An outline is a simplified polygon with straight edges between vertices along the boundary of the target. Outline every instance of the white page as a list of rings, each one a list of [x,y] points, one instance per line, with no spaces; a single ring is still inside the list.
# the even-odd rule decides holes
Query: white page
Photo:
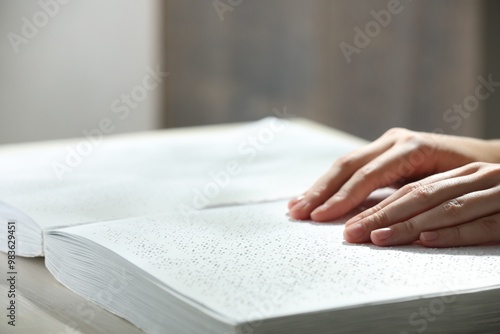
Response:
[[[176,202],[192,196],[188,192],[204,180],[207,170],[231,152],[225,147],[227,138],[238,136],[245,130],[243,126],[236,129],[207,134],[201,128],[198,134],[171,134],[147,136],[107,138],[67,174],[59,180],[53,169],[53,162],[64,163],[70,149],[75,149],[83,140],[62,142],[47,146],[37,145],[30,146],[24,145],[19,150],[13,149],[0,151],[0,199],[30,216],[34,220],[44,229],[55,226],[61,226],[128,217],[139,216],[146,214],[168,212],[175,206]],[[211,146],[215,148],[213,152],[208,151]]]
[[[0,200],[25,213],[44,229],[56,226],[64,226],[97,221],[171,212],[182,203],[185,210],[195,210],[205,206],[259,201],[290,197],[302,192],[327,169],[338,156],[359,145],[359,141],[341,138],[336,134],[326,134],[308,125],[268,118],[257,122],[216,131],[201,128],[197,131],[173,133],[158,133],[152,136],[120,137],[106,139],[87,156],[82,159],[82,163],[63,176],[62,180],[58,179],[53,169],[53,162],[64,162],[69,148],[75,148],[82,141],[57,143],[52,145],[27,145],[20,149],[0,150]],[[227,165],[236,162],[238,173],[230,175],[227,185],[214,180],[213,175],[228,174]],[[254,155],[249,141],[250,137],[265,138],[258,141]],[[274,132],[271,142],[261,134],[274,128],[282,129]]]
[[[500,246],[489,246],[443,249],[428,249],[416,245],[386,248],[380,248],[369,244],[363,245],[346,244],[342,239],[343,223],[321,224],[291,221],[285,214],[286,201],[269,203],[202,210],[196,219],[187,220],[180,216],[172,215],[140,218],[59,229],[58,233],[81,236],[110,250],[157,279],[160,283],[203,305],[208,309],[239,322],[265,318],[393,300],[409,299],[430,294],[453,294],[463,290],[488,287],[500,281],[500,269],[498,265]]]
[[[306,190],[319,176],[325,172],[336,158],[360,145],[361,141],[304,121],[286,121],[273,118],[267,118],[256,122],[213,130],[209,127],[183,131],[167,131],[106,138],[97,146],[93,146],[78,164],[69,166],[71,171],[58,178],[53,166],[67,165],[67,158],[74,162],[76,150],[88,144],[85,140],[63,141],[47,144],[9,146],[0,149],[0,200],[29,217],[21,224],[31,226],[29,237],[25,232],[19,235],[23,245],[28,245],[28,240],[37,242],[25,255],[41,255],[42,231],[50,228],[148,215],[179,212],[185,217],[191,217],[199,208],[289,198]],[[5,240],[0,238],[0,250],[6,250]]]

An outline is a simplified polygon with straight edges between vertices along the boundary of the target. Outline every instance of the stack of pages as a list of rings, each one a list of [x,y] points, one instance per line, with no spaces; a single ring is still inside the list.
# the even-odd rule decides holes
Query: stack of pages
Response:
[[[293,221],[286,214],[286,201],[305,190],[340,156],[364,144],[360,140],[303,120],[288,121],[269,118],[253,123],[224,127],[159,132],[106,138],[88,154],[69,166],[66,161],[82,141],[6,146],[0,150],[0,228],[5,232],[9,221],[17,225],[17,255],[45,257],[46,266],[56,279],[73,291],[136,325],[147,333],[234,333],[421,333],[464,332],[498,333],[500,326],[500,245],[443,249],[429,249],[414,245],[388,248],[349,244],[342,240],[343,220],[321,224]],[[6,233],[1,233],[0,250],[7,252]],[[373,200],[385,196],[383,191],[372,195]]]

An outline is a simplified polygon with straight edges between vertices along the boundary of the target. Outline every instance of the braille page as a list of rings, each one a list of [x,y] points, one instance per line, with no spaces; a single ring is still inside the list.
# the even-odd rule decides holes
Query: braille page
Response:
[[[73,140],[50,143],[1,147],[0,152],[0,201],[5,202],[0,209],[0,214],[18,210],[16,215],[10,214],[1,221],[15,216],[28,218],[18,222],[22,225],[19,235],[21,245],[37,242],[27,253],[22,245],[19,254],[28,256],[41,255],[42,236],[41,231],[54,226],[66,226],[84,223],[171,212],[179,208],[179,202],[190,202],[195,188],[203,183],[211,168],[217,169],[221,160],[231,154],[232,150],[228,145],[239,138],[252,124],[217,131],[204,129],[182,132],[159,132],[146,135],[135,135],[107,138],[98,146],[83,146],[84,140]],[[69,169],[59,178],[53,169],[55,162]],[[85,147],[90,151],[79,161],[75,153],[78,147]],[[0,250],[6,250],[5,238],[0,238]],[[65,160],[70,158],[71,166]]]
[[[64,141],[45,146],[41,145],[27,146],[23,149],[0,150],[0,200],[25,213],[43,228],[57,226],[169,212],[181,204],[193,210],[203,207],[215,200],[217,204],[270,200],[292,196],[300,191],[325,169],[325,165],[331,163],[338,152],[352,149],[343,140],[335,145],[335,136],[315,135],[316,131],[307,126],[273,118],[269,118],[256,122],[214,132],[204,128],[186,133],[160,133],[150,136],[105,138],[101,144],[90,149],[86,156],[78,160],[74,152],[84,141]],[[67,166],[69,172],[61,172],[60,179],[54,169],[55,164]],[[66,161],[68,157],[75,164],[68,167]],[[315,149],[317,154],[310,154]]]
[[[196,131],[173,133],[161,132],[148,136],[112,137],[104,139],[99,146],[84,146],[89,144],[86,140],[64,141],[44,145],[40,144],[13,146],[0,149],[0,200],[30,216],[39,226],[46,227],[76,224],[80,223],[167,212],[178,205],[176,201],[190,202],[196,188],[205,183],[211,170],[217,170],[227,159],[231,159],[235,143],[255,126],[258,122],[218,131],[212,131],[202,128]],[[78,147],[84,147],[89,150],[83,158],[75,153]],[[54,169],[54,163],[64,167],[59,178]],[[66,158],[73,164],[68,165]]]
[[[26,214],[42,228],[62,226],[152,214],[166,213],[175,210],[193,211],[206,206],[271,200],[290,197],[303,191],[329,166],[339,154],[349,151],[360,143],[353,139],[348,140],[316,130],[313,126],[269,117],[260,121],[217,131],[202,129],[187,133],[159,134],[151,136],[113,137],[105,139],[59,178],[54,169],[54,163],[63,164],[69,156],[72,162],[79,161],[73,153],[83,141],[67,141],[45,146],[27,146],[21,150],[0,150],[0,200]]]
[[[176,133],[160,132],[144,135],[106,138],[99,145],[91,146],[86,140],[57,142],[49,145],[38,144],[0,150],[0,200],[29,218],[32,234],[27,239],[30,243],[39,242],[28,255],[41,255],[41,231],[48,228],[156,214],[179,212],[188,218],[200,208],[289,198],[304,191],[325,171],[337,157],[360,145],[360,141],[303,121],[287,121],[274,118],[267,118],[260,121],[214,131],[209,128]],[[75,154],[79,150],[89,150],[85,155]],[[0,238],[0,249],[5,249],[5,242]]]
[[[292,221],[285,215],[285,201],[203,210],[196,219],[187,220],[175,215],[148,217],[58,229],[54,237],[66,241],[70,249],[72,236],[87,239],[89,250],[97,244],[115,253],[138,268],[137,274],[155,282],[164,288],[179,293],[211,313],[221,314],[235,321],[242,322],[286,315],[416,298],[432,294],[454,294],[470,289],[490,287],[500,281],[500,246],[490,246],[443,249],[429,249],[414,245],[398,247],[380,248],[369,244],[361,245],[346,244],[342,239],[343,223],[323,224]]]

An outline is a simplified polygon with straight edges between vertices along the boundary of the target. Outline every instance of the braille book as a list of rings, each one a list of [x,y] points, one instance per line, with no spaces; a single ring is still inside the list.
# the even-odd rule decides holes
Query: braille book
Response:
[[[500,325],[499,299],[500,295],[500,245],[440,249],[430,249],[415,245],[381,248],[370,244],[352,245],[342,239],[344,218],[326,224],[291,220],[286,213],[287,200],[307,189],[340,156],[362,145],[363,141],[307,121],[267,118],[257,122],[231,126],[162,131],[122,136],[94,137],[40,144],[11,145],[0,148],[0,205],[1,250],[10,251],[7,235],[8,222],[16,224],[16,253],[20,256],[45,256],[46,266],[58,281],[81,296],[126,319],[147,333],[211,333],[215,334],[266,333],[442,333],[497,332]],[[392,191],[383,189],[376,192],[350,215],[365,209]]]

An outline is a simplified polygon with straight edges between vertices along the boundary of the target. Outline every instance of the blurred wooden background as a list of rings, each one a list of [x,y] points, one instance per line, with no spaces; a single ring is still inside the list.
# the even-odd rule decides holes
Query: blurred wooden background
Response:
[[[248,120],[271,115],[272,108],[286,106],[290,114],[310,118],[368,139],[374,139],[390,127],[399,126],[428,131],[440,128],[447,133],[478,136],[500,136],[500,129],[493,120],[498,120],[500,92],[484,103],[455,129],[452,122],[443,120],[445,111],[474,93],[478,75],[486,76],[493,71],[494,60],[485,56],[493,52],[484,32],[489,29],[489,39],[499,38],[497,1],[442,0],[401,1],[401,12],[392,16],[389,24],[358,54],[354,54],[349,65],[339,46],[342,41],[354,45],[355,27],[363,29],[374,18],[370,12],[387,9],[389,0],[272,0],[242,0],[240,4],[225,11],[221,20],[211,1],[187,0],[170,0],[165,4],[167,15],[165,26],[165,58],[172,75],[166,94],[167,113],[164,119],[164,126],[174,126]],[[500,73],[496,64],[494,78],[500,82]]]

